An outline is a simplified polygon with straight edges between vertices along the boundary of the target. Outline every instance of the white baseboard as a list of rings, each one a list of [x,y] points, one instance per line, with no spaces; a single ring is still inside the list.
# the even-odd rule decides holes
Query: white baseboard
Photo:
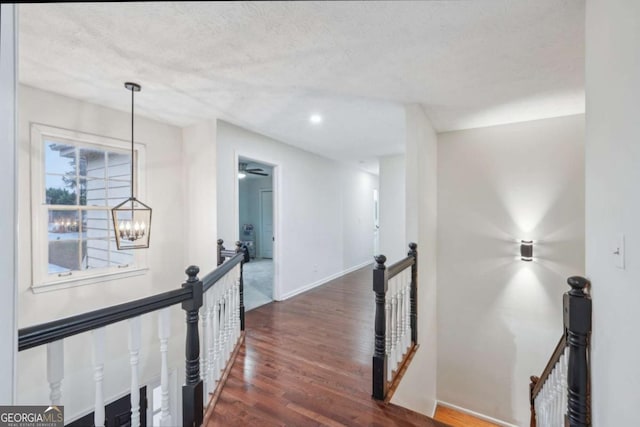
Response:
[[[442,401],[438,400],[436,406],[440,405],[441,406],[463,413],[467,414],[479,419],[498,425],[502,427],[518,427],[518,426],[506,422],[483,414],[452,404]]]
[[[374,263],[371,261],[367,261],[362,263],[324,278],[312,283],[292,291],[280,296],[279,301],[283,301],[290,298],[300,294],[327,283],[328,282],[344,275],[362,268]]]

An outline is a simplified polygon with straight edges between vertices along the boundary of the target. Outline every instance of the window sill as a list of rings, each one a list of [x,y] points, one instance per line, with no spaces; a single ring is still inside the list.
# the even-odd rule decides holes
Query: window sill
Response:
[[[138,267],[136,268],[132,268],[125,271],[118,271],[108,272],[93,276],[68,277],[62,278],[58,280],[37,284],[33,284],[31,287],[31,291],[35,294],[82,286],[108,281],[143,275],[148,271],[148,267]]]

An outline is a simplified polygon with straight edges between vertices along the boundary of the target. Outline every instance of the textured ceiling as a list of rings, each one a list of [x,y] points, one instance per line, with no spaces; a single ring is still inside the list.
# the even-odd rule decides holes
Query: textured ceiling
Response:
[[[20,80],[24,84],[127,111],[130,104],[121,83],[130,79],[141,83],[144,91],[136,98],[137,110],[148,117],[182,126],[213,117],[220,117],[299,147],[331,157],[365,161],[379,155],[403,152],[404,131],[403,103],[421,103],[438,131],[468,128],[584,112],[584,0],[486,0],[482,1],[360,2],[204,2],[33,4],[20,6]],[[311,113],[321,113],[325,120],[318,126],[307,121]]]

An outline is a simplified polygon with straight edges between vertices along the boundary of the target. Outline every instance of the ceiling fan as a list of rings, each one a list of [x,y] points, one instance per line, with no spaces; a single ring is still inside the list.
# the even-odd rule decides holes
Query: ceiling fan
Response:
[[[247,168],[248,164],[244,162],[240,162],[239,165],[239,174],[247,173],[250,174],[264,176],[269,176],[269,174],[268,173],[264,173],[264,170],[260,168]]]

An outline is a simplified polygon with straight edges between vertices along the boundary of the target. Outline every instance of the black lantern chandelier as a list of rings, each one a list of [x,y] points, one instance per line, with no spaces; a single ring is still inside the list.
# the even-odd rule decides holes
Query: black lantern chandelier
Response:
[[[114,207],[112,211],[113,226],[115,231],[116,241],[118,250],[148,248],[151,228],[151,219],[152,209],[148,206],[135,198],[134,193],[135,180],[134,179],[134,166],[135,162],[134,151],[134,93],[141,91],[141,86],[135,83],[125,82],[125,88],[131,91],[131,196],[125,201]]]

